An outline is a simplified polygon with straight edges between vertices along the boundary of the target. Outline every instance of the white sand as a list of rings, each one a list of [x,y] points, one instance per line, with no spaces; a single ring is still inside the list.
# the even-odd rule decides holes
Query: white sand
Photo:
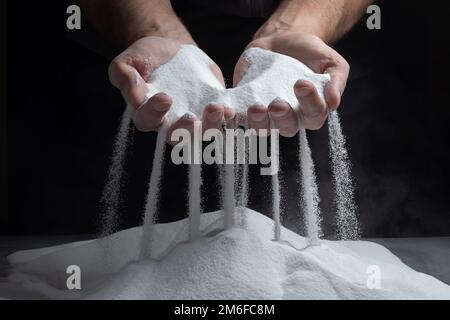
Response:
[[[300,128],[299,133],[299,152],[298,154],[300,165],[301,197],[300,196],[301,203],[304,213],[307,236],[311,244],[317,243],[322,235],[321,222],[321,211],[319,205],[320,201],[316,179],[315,167],[306,134],[306,130],[304,128]]]
[[[219,172],[221,176],[222,188],[222,206],[224,210],[224,225],[227,229],[232,227],[235,223],[235,164],[224,164]]]
[[[123,113],[118,132],[115,138],[111,160],[107,178],[102,195],[100,203],[102,208],[101,219],[102,235],[105,236],[110,234],[116,231],[119,224],[119,218],[118,213],[120,209],[121,195],[121,189],[127,152],[130,141],[129,137],[131,129],[130,125],[133,112],[133,108],[128,105]]]
[[[356,205],[354,201],[354,189],[351,172],[351,167],[346,145],[346,139],[342,132],[339,116],[337,112],[331,112],[328,119],[329,139],[329,145],[331,160],[331,165],[335,195],[334,199],[336,210],[336,228],[338,239],[347,240],[355,240],[360,238],[360,230],[356,212]]]
[[[428,275],[414,271],[383,247],[374,243],[361,241],[332,242],[322,240],[319,245],[307,247],[306,239],[283,227],[283,242],[273,242],[273,220],[247,208],[247,230],[236,228],[219,232],[217,226],[222,226],[222,213],[218,212],[203,214],[201,218],[201,231],[204,236],[192,243],[185,242],[188,236],[188,224],[185,220],[172,223],[155,225],[155,236],[159,239],[152,251],[157,259],[134,262],[138,256],[142,229],[137,227],[114,234],[105,239],[110,242],[112,263],[105,265],[101,255],[102,246],[99,240],[86,241],[42,249],[17,252],[8,257],[13,271],[7,282],[0,282],[0,295],[7,299],[11,296],[22,297],[44,296],[55,299],[264,299],[450,299],[450,286]],[[72,264],[78,264],[82,271],[82,291],[64,291],[67,276],[66,267]],[[366,285],[369,275],[366,271],[370,265],[377,265],[381,271],[381,289],[369,289]]]
[[[301,62],[291,57],[258,48],[251,48],[245,51],[244,58],[250,63],[241,80],[235,88],[225,89],[212,72],[211,68],[213,61],[199,48],[189,45],[184,45],[170,61],[156,69],[151,78],[148,85],[149,90],[148,97],[160,92],[164,92],[172,97],[173,104],[166,118],[168,124],[172,123],[188,112],[192,113],[201,118],[204,107],[213,102],[219,103],[232,108],[245,116],[247,108],[253,105],[261,105],[268,106],[274,99],[282,99],[289,103],[294,110],[298,110],[299,104],[293,89],[295,83],[299,80],[308,80],[313,83],[322,98],[325,84],[330,80],[329,75],[317,74]],[[299,159],[301,163],[302,198],[308,235],[312,242],[316,242],[321,236],[319,200],[317,186],[315,179],[314,165],[304,128],[300,128],[300,142]],[[223,206],[225,211],[225,226],[233,226],[234,199],[233,184],[234,166],[226,165],[222,173]],[[279,234],[280,208],[279,210],[280,196],[277,176],[273,178],[272,185],[274,208],[274,215],[276,223],[275,234]]]
[[[210,67],[214,63],[203,51],[193,45],[183,45],[175,57],[165,64],[157,68],[150,78],[148,98],[159,92],[164,92],[172,97],[173,104],[167,117],[168,124],[173,122],[188,112],[194,113],[200,119],[204,108],[211,102],[219,103],[232,108],[244,114],[248,107],[257,104],[266,106],[276,98],[281,98],[288,102],[294,109],[298,109],[298,102],[295,96],[293,88],[296,80],[309,80],[315,85],[320,95],[323,95],[323,87],[329,79],[329,75],[316,74],[304,64],[290,57],[259,48],[252,48],[245,51],[244,56],[250,62],[250,66],[236,88],[225,89],[212,72]]]
[[[11,267],[10,276],[5,280],[0,279],[0,298],[101,299],[450,299],[450,286],[428,275],[414,271],[383,247],[373,243],[361,241],[332,242],[318,239],[320,232],[320,218],[314,168],[304,129],[300,135],[302,187],[308,234],[316,245],[310,246],[308,240],[284,228],[274,230],[274,221],[254,211],[234,206],[235,172],[233,166],[224,171],[224,207],[227,212],[225,222],[230,229],[223,231],[223,212],[201,214],[199,196],[190,203],[191,224],[186,220],[165,224],[153,224],[157,211],[157,198],[162,166],[165,127],[160,130],[146,207],[145,226],[125,230],[100,239],[14,253],[8,257]],[[174,102],[166,125],[189,111],[200,117],[204,106],[211,102],[219,102],[243,112],[252,104],[261,103],[266,105],[279,96],[295,109],[299,107],[291,87],[298,79],[307,79],[313,82],[321,95],[328,76],[315,74],[301,63],[291,58],[255,48],[245,53],[252,64],[237,88],[225,90],[208,68],[212,62],[203,52],[193,46],[183,46],[175,58],[156,70],[151,80],[149,96],[161,90],[172,96]],[[71,264],[81,268],[81,290],[67,290],[66,281],[69,276],[66,271]],[[338,122],[332,122],[333,131],[338,131],[335,156],[339,155],[345,146]],[[373,275],[369,272],[375,268],[380,271],[380,287],[371,289],[367,284]],[[234,226],[234,211],[245,218],[245,229]],[[344,197],[351,182],[346,181],[349,170],[337,185],[343,185]],[[274,197],[275,213],[279,207],[279,190],[275,190]],[[201,184],[200,179],[192,179],[191,192]],[[342,207],[347,210],[353,199],[348,197]],[[191,175],[198,178],[200,170],[191,170]],[[333,162],[346,160],[346,153],[344,158],[336,156]],[[241,203],[246,203],[246,194],[238,198]],[[271,240],[280,234],[281,241]],[[279,184],[275,176],[275,188]],[[279,211],[275,218],[279,221]]]
[[[157,218],[160,190],[161,178],[163,173],[164,155],[166,145],[165,136],[166,138],[167,127],[165,123],[159,128],[158,132],[157,139],[149,182],[143,220],[143,234],[141,244],[141,257],[146,257],[150,254],[149,249],[150,244],[153,240],[153,226]]]

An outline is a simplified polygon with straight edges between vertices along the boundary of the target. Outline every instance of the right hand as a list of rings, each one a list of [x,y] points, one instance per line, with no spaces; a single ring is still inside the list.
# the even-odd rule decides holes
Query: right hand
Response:
[[[164,117],[171,107],[172,101],[171,97],[164,93],[159,93],[144,101],[148,90],[146,82],[148,82],[154,70],[174,57],[180,48],[181,43],[177,41],[166,38],[151,36],[140,38],[132,44],[112,61],[109,68],[109,77],[112,84],[120,90],[123,97],[129,105],[135,108],[134,119],[134,123],[137,129],[145,132],[158,130],[163,121]],[[230,109],[220,105],[212,104],[205,107],[202,119],[202,125],[203,129],[214,128],[221,128],[224,119],[229,119],[234,117],[234,112]],[[169,128],[166,141],[173,143],[170,139],[171,132],[176,129],[184,128],[192,132],[195,122],[200,120],[195,117],[189,116],[182,117]],[[214,73],[221,82],[224,83],[222,74],[218,66],[214,64],[210,67]]]

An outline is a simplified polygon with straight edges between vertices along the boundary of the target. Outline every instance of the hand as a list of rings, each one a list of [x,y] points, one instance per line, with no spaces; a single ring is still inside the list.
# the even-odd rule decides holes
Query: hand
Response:
[[[174,57],[180,48],[181,42],[161,37],[149,36],[140,39],[133,43],[123,52],[112,61],[109,70],[109,76],[111,83],[119,89],[127,103],[136,109],[133,120],[137,129],[144,132],[158,130],[163,121],[164,117],[171,107],[172,101],[171,97],[164,93],[158,93],[146,101],[145,99],[148,89],[146,82],[150,79],[152,72],[161,65],[167,62]],[[213,128],[221,128],[224,119],[228,119],[234,117],[234,112],[230,109],[220,105],[212,104],[205,107],[202,119],[204,129]],[[192,132],[195,121],[201,121],[194,116],[184,116],[177,121],[169,128],[167,136],[169,138],[172,131],[179,128],[184,128]],[[214,73],[221,82],[224,83],[222,73],[217,65],[212,65],[211,67]],[[169,144],[173,142],[168,140]]]
[[[336,110],[340,104],[341,96],[344,91],[349,72],[349,66],[345,59],[315,35],[303,32],[285,31],[262,35],[251,42],[246,48],[258,47],[290,56],[300,61],[317,73],[330,73],[331,79],[324,89],[325,101],[320,97],[313,84],[308,81],[299,81],[295,84],[293,89],[300,104],[300,115],[306,128],[314,130],[322,127],[328,115],[328,110]],[[285,101],[274,101],[268,107],[252,106],[248,109],[247,116],[249,126],[256,129],[270,129],[270,118],[279,130],[281,135],[289,137],[294,136],[298,130],[298,117],[293,109]],[[234,84],[238,83],[245,72],[246,62],[241,59],[236,66],[234,76]]]

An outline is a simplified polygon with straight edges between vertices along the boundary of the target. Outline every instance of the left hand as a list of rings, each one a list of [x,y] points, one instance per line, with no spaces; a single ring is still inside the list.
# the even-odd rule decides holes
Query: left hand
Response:
[[[300,61],[317,73],[328,73],[331,77],[324,90],[325,100],[320,97],[313,84],[308,81],[297,81],[293,89],[300,104],[301,117],[306,128],[313,130],[321,128],[328,115],[328,110],[336,110],[340,103],[342,94],[345,88],[349,72],[349,65],[345,59],[318,37],[310,33],[290,31],[284,31],[258,37],[246,47],[258,47],[292,57]],[[274,101],[268,106],[252,106],[248,109],[247,116],[249,127],[256,129],[270,129],[270,120],[271,118],[282,136],[291,137],[297,133],[299,127],[298,122],[298,116],[292,108],[284,101]],[[233,80],[235,85],[239,82],[245,72],[247,65],[245,60],[240,59],[236,65]]]

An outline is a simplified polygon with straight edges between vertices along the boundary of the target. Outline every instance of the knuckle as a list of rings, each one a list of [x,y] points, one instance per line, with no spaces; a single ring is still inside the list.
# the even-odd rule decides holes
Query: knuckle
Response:
[[[253,47],[257,47],[265,49],[269,49],[271,46],[272,39],[269,37],[261,37],[256,39],[251,42],[250,43],[247,48]]]
[[[342,57],[341,56],[336,65],[341,71],[342,69],[343,74],[346,76],[348,75],[350,70],[350,66],[348,62]]]
[[[336,59],[335,65],[348,74],[349,70],[350,70],[350,66],[346,59],[339,55],[338,56]]]
[[[146,126],[137,118],[136,117],[133,121],[134,124],[137,130],[143,132],[149,131],[147,126]]]
[[[280,119],[287,122],[295,122],[296,124],[296,115],[294,111],[289,106],[289,108],[286,113],[281,116]]]
[[[110,82],[114,85],[118,85],[117,80],[117,73],[119,69],[120,65],[120,62],[118,58],[114,58],[116,59],[112,60],[108,68],[108,75]]]
[[[323,56],[322,59],[322,64],[326,67],[334,66],[335,65],[339,64],[339,60],[336,54],[333,53],[335,52],[329,52]]]
[[[280,134],[285,137],[291,137],[295,136],[298,130],[298,127],[296,126],[287,126],[289,127],[280,128]]]
[[[325,117],[321,116],[318,116],[310,118],[305,118],[306,121],[305,126],[307,129],[312,130],[319,130],[323,125],[325,121]]]

